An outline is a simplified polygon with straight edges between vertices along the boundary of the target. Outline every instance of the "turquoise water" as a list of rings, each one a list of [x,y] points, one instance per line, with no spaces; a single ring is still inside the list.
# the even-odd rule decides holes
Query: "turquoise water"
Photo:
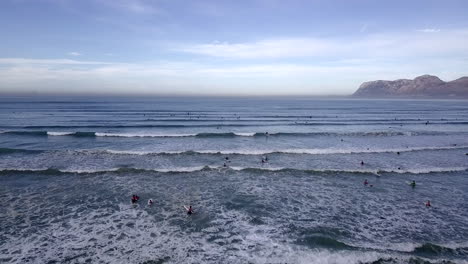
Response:
[[[3,201],[0,212],[0,261],[9,263],[351,263],[468,263],[468,181],[468,104],[464,101],[355,100],[279,99],[165,98],[35,98],[0,98],[0,197]],[[183,206],[192,204],[196,214],[187,217]],[[138,194],[142,200],[136,205],[131,205],[131,194]],[[416,189],[408,185],[412,179],[417,182]],[[151,198],[156,203],[148,207],[146,201]],[[431,200],[432,208],[424,207],[427,200]],[[366,178],[373,187],[362,185]]]

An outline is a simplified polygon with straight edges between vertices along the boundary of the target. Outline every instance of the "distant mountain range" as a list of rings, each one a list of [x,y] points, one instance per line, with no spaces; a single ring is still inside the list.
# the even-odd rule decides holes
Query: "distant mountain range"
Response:
[[[359,86],[359,89],[352,95],[356,97],[420,97],[443,98],[468,98],[468,77],[464,77],[448,82],[444,82],[436,76],[428,75],[424,75],[417,77],[413,80],[407,79],[402,79],[391,81],[387,81],[381,80],[365,82]]]

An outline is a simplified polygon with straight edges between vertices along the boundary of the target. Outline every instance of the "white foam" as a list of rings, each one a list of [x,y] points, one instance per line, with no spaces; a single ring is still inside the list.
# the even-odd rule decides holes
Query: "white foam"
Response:
[[[448,172],[467,171],[468,167],[452,167],[450,168],[432,167],[430,168],[419,168],[415,169],[395,170],[381,170],[378,172],[384,172],[403,173],[422,174],[432,173],[437,172]]]
[[[122,133],[106,133],[96,132],[95,135],[99,137],[129,137],[127,138],[134,137],[192,137],[198,135],[196,134],[142,134]]]
[[[52,136],[62,136],[71,135],[75,133],[76,132],[57,132],[49,131],[48,130],[47,135]]]
[[[254,167],[247,168],[249,167],[243,167],[231,166],[228,168],[234,169],[232,170],[240,171],[248,169],[253,169],[267,171],[280,171],[288,168],[280,167],[258,167],[252,168]]]
[[[252,137],[255,136],[256,133],[255,132],[251,133],[247,132],[243,133],[245,132],[235,132],[234,134],[238,136]]]

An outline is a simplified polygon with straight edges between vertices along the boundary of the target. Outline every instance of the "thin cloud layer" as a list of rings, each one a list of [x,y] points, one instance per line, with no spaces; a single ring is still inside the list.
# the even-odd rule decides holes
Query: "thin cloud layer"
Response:
[[[427,34],[423,34],[429,32],[441,32],[434,29],[427,29],[423,31],[419,30],[417,32],[403,33],[372,34],[361,38],[352,37],[350,38],[321,38],[297,38],[271,39],[254,42],[236,43],[216,43],[188,45],[177,49],[177,51],[207,56],[240,59],[281,58],[308,57],[365,57],[380,56],[384,57],[407,56],[435,56],[433,55],[443,56],[449,54],[460,53],[464,55],[468,54],[468,30],[454,30],[443,32],[437,35]]]

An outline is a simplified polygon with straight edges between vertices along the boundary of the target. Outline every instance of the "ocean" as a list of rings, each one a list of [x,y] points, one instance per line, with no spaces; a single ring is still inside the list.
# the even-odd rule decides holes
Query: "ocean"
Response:
[[[0,101],[0,263],[338,263],[468,263],[468,102],[451,100],[379,100],[292,98],[149,98],[96,97],[2,97]],[[195,213],[187,216],[184,206],[192,205]],[[130,202],[134,193],[141,198],[135,205]],[[154,200],[152,207],[147,204],[148,198]],[[417,187],[408,185],[414,180]],[[432,206],[426,207],[428,199]]]

